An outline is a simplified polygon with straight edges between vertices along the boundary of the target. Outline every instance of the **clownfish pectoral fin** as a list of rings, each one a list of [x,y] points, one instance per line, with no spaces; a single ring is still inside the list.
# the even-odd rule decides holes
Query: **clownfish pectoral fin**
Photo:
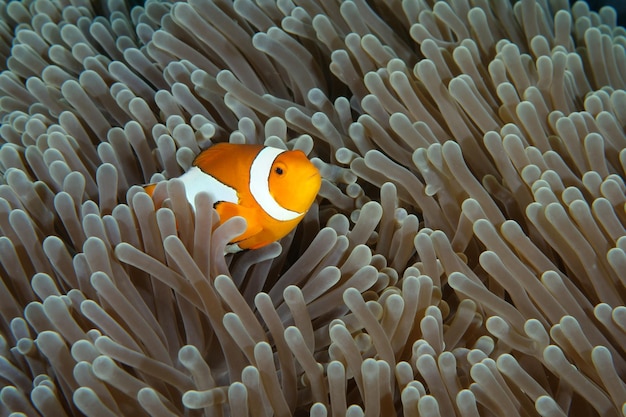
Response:
[[[223,223],[227,220],[233,217],[238,216],[245,218],[247,225],[246,231],[233,240],[236,242],[247,239],[261,232],[262,231],[262,227],[257,219],[257,215],[254,209],[244,207],[235,203],[227,202],[220,202],[214,206],[220,217],[220,223]]]

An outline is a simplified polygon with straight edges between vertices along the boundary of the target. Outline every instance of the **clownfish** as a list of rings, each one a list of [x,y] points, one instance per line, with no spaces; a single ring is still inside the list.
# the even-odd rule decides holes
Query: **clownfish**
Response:
[[[194,201],[197,194],[201,192],[208,192],[220,217],[220,224],[235,216],[244,217],[247,223],[246,231],[233,240],[227,248],[227,252],[235,252],[245,249],[256,249],[278,240],[286,235],[297,226],[314,201],[321,186],[321,177],[319,172],[302,151],[297,150],[291,151],[257,145],[218,143],[198,154],[192,163],[192,167],[178,178],[185,184],[187,200],[195,210]],[[143,187],[149,195],[153,196],[156,184],[150,184]]]

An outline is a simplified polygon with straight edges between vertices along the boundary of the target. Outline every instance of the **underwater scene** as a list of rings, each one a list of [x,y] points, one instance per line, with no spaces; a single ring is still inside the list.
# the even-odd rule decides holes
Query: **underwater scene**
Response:
[[[626,415],[626,1],[510,0],[145,0],[0,0],[0,417],[177,417],[381,417],[617,417]]]

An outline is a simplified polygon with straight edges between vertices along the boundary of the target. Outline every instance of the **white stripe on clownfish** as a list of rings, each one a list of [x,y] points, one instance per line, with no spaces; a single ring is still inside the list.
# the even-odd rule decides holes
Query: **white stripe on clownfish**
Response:
[[[270,216],[276,220],[283,221],[288,221],[293,220],[304,214],[289,210],[281,206],[270,193],[269,184],[269,179],[274,162],[278,156],[286,150],[283,150],[271,147],[264,147],[258,154],[254,160],[250,168],[250,180],[249,185],[251,194],[262,209]]]
[[[184,184],[187,199],[195,211],[195,196],[201,192],[207,192],[210,196],[214,204],[223,201],[230,202],[236,204],[238,203],[238,198],[237,191],[201,170],[200,168],[193,166],[179,178]]]

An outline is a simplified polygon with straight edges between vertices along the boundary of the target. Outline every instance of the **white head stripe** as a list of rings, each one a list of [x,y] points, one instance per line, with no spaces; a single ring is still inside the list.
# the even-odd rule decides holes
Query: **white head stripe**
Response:
[[[266,147],[261,150],[252,163],[250,170],[250,192],[259,205],[268,215],[277,220],[282,221],[287,221],[296,219],[303,213],[294,212],[283,207],[274,199],[269,190],[269,178],[274,161],[284,150],[271,147]]]

